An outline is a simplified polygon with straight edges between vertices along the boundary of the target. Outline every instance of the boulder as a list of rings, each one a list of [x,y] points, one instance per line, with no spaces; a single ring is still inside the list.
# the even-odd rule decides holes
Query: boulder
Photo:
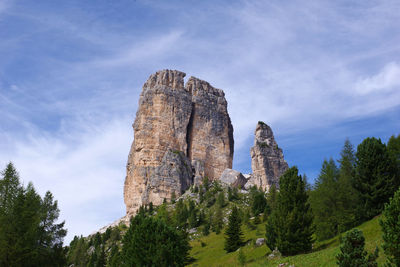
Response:
[[[235,170],[229,169],[225,169],[222,174],[220,178],[221,183],[231,186],[242,188],[246,184],[247,180],[241,173]]]
[[[256,246],[262,246],[265,242],[265,238],[257,238],[256,241]]]

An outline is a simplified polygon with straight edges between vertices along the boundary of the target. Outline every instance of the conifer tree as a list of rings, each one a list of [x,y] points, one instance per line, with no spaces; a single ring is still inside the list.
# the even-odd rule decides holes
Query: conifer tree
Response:
[[[104,249],[104,245],[102,245],[95,265],[97,267],[105,267],[106,265],[106,257]]]
[[[258,216],[259,214],[263,212],[267,204],[267,200],[266,199],[263,191],[256,189],[251,191],[254,191],[250,193],[251,195],[251,206],[252,212],[254,216]]]
[[[233,199],[232,191],[231,187],[228,187],[228,201],[232,201]]]
[[[271,251],[277,247],[280,252],[285,255],[292,255],[305,252],[310,251],[312,246],[312,240],[313,228],[312,224],[313,218],[308,200],[308,195],[305,188],[305,184],[302,178],[298,173],[297,167],[292,167],[286,171],[280,179],[280,191],[277,200],[277,206],[275,210],[273,210],[267,221],[266,228],[266,242]]]
[[[111,248],[111,250],[108,262],[107,263],[107,267],[120,267],[121,265],[121,258],[119,250],[117,245],[113,244]]]
[[[219,193],[217,199],[217,203],[220,208],[223,208],[225,205],[225,198],[224,193],[223,191]]]
[[[375,254],[370,254],[367,258],[367,253],[364,249],[365,243],[365,239],[361,230],[353,229],[347,233],[341,243],[340,249],[340,253],[336,256],[337,260],[337,264],[341,267],[348,267],[352,266],[363,267],[373,267],[377,266],[376,259],[378,256],[378,250],[376,247]]]
[[[349,140],[350,139],[346,139],[344,145],[340,154],[341,158],[338,160],[339,164],[338,196],[339,200],[339,209],[340,211],[338,219],[339,221],[339,227],[338,232],[342,232],[347,230],[354,226],[361,217],[357,208],[359,205],[359,199],[356,191],[353,186],[353,184],[355,173],[355,168],[356,160],[353,146]]]
[[[396,136],[394,135],[391,136],[388,141],[387,146],[388,151],[391,156],[396,160],[397,164],[400,164],[400,134]]]
[[[237,250],[238,248],[242,246],[243,242],[243,234],[241,228],[241,220],[239,214],[238,208],[235,206],[233,206],[231,213],[229,217],[228,226],[225,232],[225,245],[224,249],[228,252],[232,252]]]
[[[340,225],[339,219],[340,215],[339,204],[340,203],[338,191],[339,185],[338,181],[339,179],[339,171],[332,158],[328,161],[324,160],[321,171],[315,183],[315,189],[311,191],[310,200],[314,216],[314,223],[316,226],[315,232],[318,240],[324,240],[333,236],[339,233]]]
[[[0,214],[9,214],[12,208],[13,203],[21,189],[21,187],[19,179],[19,175],[14,166],[10,161],[5,169],[1,174],[3,179],[0,179]]]
[[[396,138],[393,134],[388,141],[387,145],[387,149],[389,154],[396,164],[397,174],[397,180],[400,180],[400,133]],[[400,183],[400,181],[397,182]]]
[[[364,213],[364,219],[369,219],[378,214],[383,210],[384,205],[395,192],[399,185],[399,180],[396,176],[396,168],[394,160],[389,154],[385,145],[381,141],[380,139],[372,138],[367,138],[357,147],[356,158],[356,168],[355,177],[353,185],[359,194],[361,202],[360,208]]]
[[[47,192],[43,200],[30,182],[25,189],[20,183],[17,172],[10,162],[3,172],[0,181],[0,266],[62,266],[66,264],[65,251],[62,245],[67,230],[63,229],[64,223],[56,224],[59,214],[57,203],[50,192]]]
[[[139,214],[132,219],[129,228],[123,239],[122,258],[123,263],[122,266],[184,266],[188,258],[189,245],[187,237],[185,233],[167,225],[164,221],[151,217],[147,217],[141,214]]]
[[[223,216],[221,207],[217,206],[214,218],[213,219],[213,229],[216,234],[219,234],[221,231],[223,227]]]
[[[385,204],[385,208],[383,212],[383,216],[380,222],[381,228],[382,228],[384,244],[382,246],[387,257],[390,263],[396,266],[400,266],[400,188],[395,194],[388,204]]]
[[[276,209],[277,204],[277,200],[278,192],[274,183],[270,188],[268,193],[267,196],[267,205],[270,212],[271,212]]]

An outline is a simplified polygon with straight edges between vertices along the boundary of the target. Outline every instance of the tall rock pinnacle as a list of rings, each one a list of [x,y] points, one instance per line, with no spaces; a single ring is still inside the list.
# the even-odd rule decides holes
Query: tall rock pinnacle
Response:
[[[227,110],[227,104],[223,91],[213,87],[207,82],[191,77],[184,87],[184,81],[185,73],[174,70],[163,70],[151,75],[144,85],[140,97],[139,106],[133,126],[134,132],[134,138],[128,158],[127,169],[124,190],[124,199],[128,214],[133,214],[142,205],[151,203],[158,205],[162,203],[164,198],[169,200],[173,192],[179,197],[193,182],[196,176],[202,177],[207,176],[211,179],[216,179],[220,176],[224,169],[232,167],[233,151],[233,128]]]
[[[249,183],[268,191],[273,184],[277,187],[279,186],[279,177],[288,169],[288,165],[284,159],[283,153],[281,148],[279,148],[276,142],[271,128],[266,124],[262,122],[258,122],[255,132],[255,137],[254,146],[250,149],[251,159],[251,165],[253,173],[249,181]]]

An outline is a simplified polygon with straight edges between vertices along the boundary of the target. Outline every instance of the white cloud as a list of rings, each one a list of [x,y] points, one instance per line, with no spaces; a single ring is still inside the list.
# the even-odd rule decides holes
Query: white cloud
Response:
[[[28,134],[22,138],[13,141],[12,147],[10,147],[0,155],[0,166],[4,167],[9,160],[13,161],[24,183],[31,181],[42,196],[49,189],[58,201],[61,212],[60,219],[65,220],[69,232],[67,240],[69,242],[73,236],[82,234],[86,235],[124,215],[123,190],[123,184],[125,176],[125,166],[130,145],[133,138],[132,130],[130,126],[130,119],[124,118],[122,119],[112,119],[107,123],[103,122],[99,125],[88,127],[74,126],[75,130],[67,137],[40,133],[32,135]]]
[[[377,74],[372,76],[361,79],[356,83],[355,88],[356,92],[360,95],[365,95],[373,93],[385,93],[396,90],[396,91],[400,91],[400,65],[395,62],[390,62]]]

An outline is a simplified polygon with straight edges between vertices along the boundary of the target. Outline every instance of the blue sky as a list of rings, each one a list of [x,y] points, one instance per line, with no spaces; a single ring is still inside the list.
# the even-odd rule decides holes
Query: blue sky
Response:
[[[77,234],[86,235],[124,215],[123,188],[126,160],[133,137],[132,128],[141,88],[149,75],[160,69],[177,69],[207,81],[225,92],[234,129],[235,145],[234,168],[245,173],[251,172],[249,150],[252,145],[257,121],[262,120],[271,126],[289,164],[295,165],[312,180],[317,176],[323,160],[330,157],[337,158],[346,137],[356,146],[366,137],[375,136],[386,142],[391,135],[400,133],[400,2],[396,0],[364,1],[148,1],[141,0],[55,1],[24,1],[0,0],[0,166],[4,167],[9,160],[14,162],[24,182],[32,181],[40,193],[50,190],[58,201],[69,232],[67,241]]]

